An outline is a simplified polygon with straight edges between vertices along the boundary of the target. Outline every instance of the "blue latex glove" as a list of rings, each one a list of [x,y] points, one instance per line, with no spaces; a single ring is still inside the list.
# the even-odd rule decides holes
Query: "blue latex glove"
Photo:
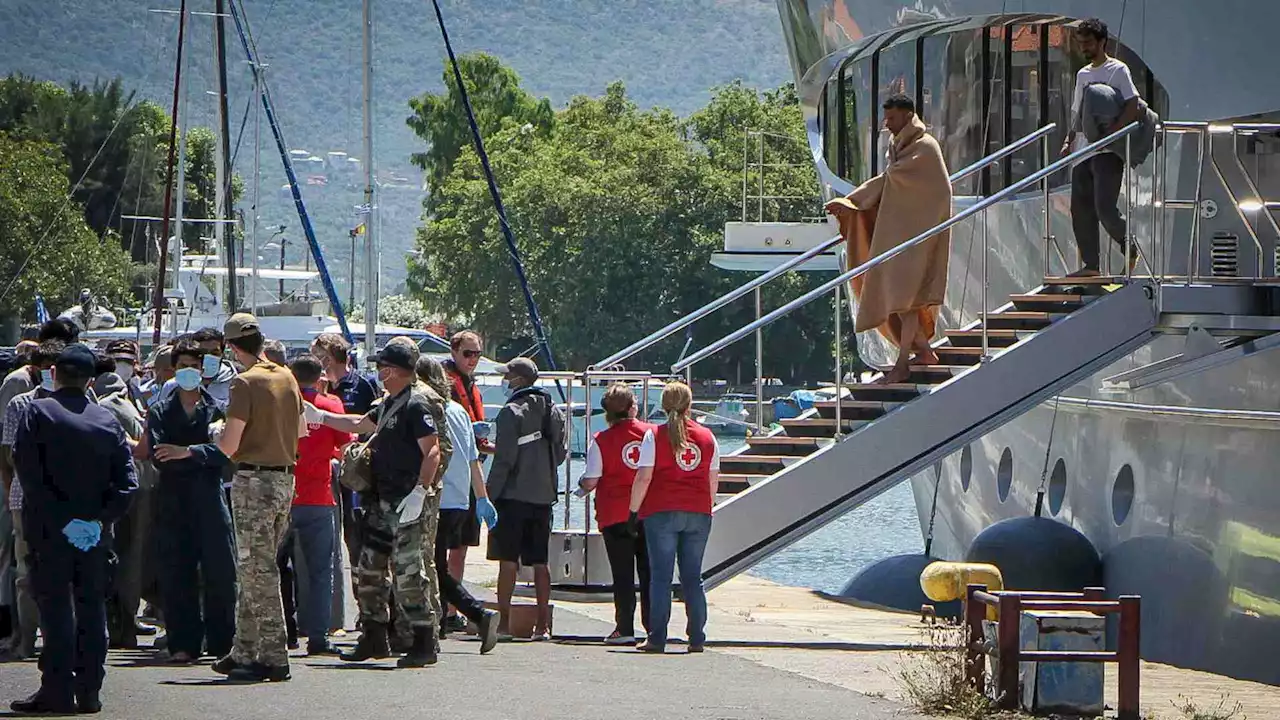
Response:
[[[474,436],[478,439],[489,439],[492,429],[492,423],[484,421],[476,421],[472,423]]]
[[[496,509],[492,502],[487,498],[477,498],[476,503],[476,512],[477,518],[483,521],[488,527],[491,532],[498,523],[498,514]]]
[[[82,551],[88,551],[97,545],[101,538],[101,524],[96,521],[89,521],[74,519],[63,528],[63,534],[73,546]]]

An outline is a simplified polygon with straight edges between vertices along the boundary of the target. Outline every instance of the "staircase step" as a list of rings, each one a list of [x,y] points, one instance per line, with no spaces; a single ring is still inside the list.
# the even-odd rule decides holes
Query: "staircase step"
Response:
[[[1026,330],[1030,331],[1042,329],[1048,326],[1058,319],[1064,317],[1062,313],[1013,311],[992,314],[988,315],[988,325],[992,330],[1003,329]]]
[[[930,390],[932,386],[928,384],[906,383],[868,383],[864,384],[852,384],[844,386],[854,400],[909,401]]]
[[[939,364],[937,365],[914,365],[910,366],[911,375],[908,381],[928,386],[942,383],[954,376],[969,369],[969,365],[953,364]]]
[[[954,347],[974,347],[981,348],[983,332],[979,329],[972,330],[948,330],[944,333]],[[1018,331],[1007,329],[992,329],[987,331],[988,347],[1007,347],[1016,343],[1019,339]]]
[[[722,471],[728,473],[771,474],[782,469],[793,460],[793,456],[771,455],[739,454],[720,457]]]
[[[968,365],[976,365],[981,361],[982,353],[982,347],[960,347],[953,345],[944,345],[933,348],[941,361],[951,364]]]
[[[790,436],[795,437],[820,438],[833,438],[836,432],[837,426],[834,418],[814,417],[785,419],[780,423]],[[867,424],[870,421],[858,420],[842,416],[845,434],[852,432]]]
[[[1013,303],[1018,310],[1042,310],[1050,308],[1060,311],[1067,309],[1073,310],[1085,304],[1090,297],[1078,294],[1054,293],[1037,293],[1035,294],[1018,294],[1009,296],[1009,300]]]
[[[1048,277],[1044,278],[1043,284],[1047,286],[1100,286],[1124,283],[1123,277],[1107,276],[1100,276],[1098,277]]]
[[[735,473],[730,474],[720,473],[717,492],[733,494],[741,492],[747,489],[750,485],[767,479],[769,475]]]
[[[747,439],[748,447],[748,453],[759,452],[763,455],[802,457],[811,454],[827,444],[826,440],[820,438],[804,437],[796,437],[785,435],[775,435],[764,437],[751,437]]]
[[[873,401],[844,399],[841,404],[842,419],[861,420],[870,420],[880,417],[903,403],[897,402]],[[826,418],[835,418],[835,400],[828,401],[818,401],[814,405],[820,416]]]

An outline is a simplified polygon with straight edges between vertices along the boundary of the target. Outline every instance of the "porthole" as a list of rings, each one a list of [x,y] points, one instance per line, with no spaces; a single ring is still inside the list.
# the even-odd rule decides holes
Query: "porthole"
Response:
[[[1118,473],[1114,482],[1112,491],[1111,502],[1113,517],[1116,526],[1122,526],[1127,520],[1132,509],[1135,495],[1135,480],[1131,465],[1125,464]]]
[[[1064,459],[1059,458],[1054,466],[1049,479],[1047,494],[1050,513],[1055,516],[1061,511],[1067,490],[1066,465]]]
[[[966,445],[962,450],[960,462],[960,470],[962,490],[968,492],[972,478],[973,462],[971,447]]]
[[[1009,495],[1012,483],[1013,475],[1013,462],[1012,453],[1010,448],[1005,448],[1000,459],[997,470],[997,488],[999,500],[1004,503]]]

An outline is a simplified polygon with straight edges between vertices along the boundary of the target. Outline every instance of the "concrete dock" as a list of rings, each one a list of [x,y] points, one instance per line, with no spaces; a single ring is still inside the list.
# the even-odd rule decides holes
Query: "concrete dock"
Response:
[[[762,719],[769,718],[911,719],[921,717],[907,707],[891,671],[911,661],[924,639],[916,616],[834,602],[813,592],[743,575],[710,593],[709,652],[689,656],[676,644],[665,657],[646,656],[629,649],[606,648],[598,643],[612,628],[612,607],[604,596],[556,595],[555,641],[548,643],[518,642],[500,645],[490,656],[480,656],[474,639],[445,640],[439,665],[419,671],[394,670],[394,661],[346,664],[334,659],[293,658],[293,681],[274,685],[231,685],[202,665],[189,667],[157,666],[149,650],[112,652],[104,696],[104,718],[216,718],[230,720],[296,715],[311,720],[376,717],[518,718],[523,719],[670,718]],[[1147,662],[1142,669],[1142,704],[1149,717],[1182,720],[1172,703],[1185,696],[1203,709],[1215,707],[1224,694],[1251,720],[1280,717],[1280,689]],[[33,690],[39,676],[34,663],[0,665],[0,705]],[[466,576],[481,592],[493,584],[497,569],[475,552]],[[683,627],[682,605],[675,605],[671,626],[678,637]],[[1108,706],[1115,704],[1114,672],[1108,672]],[[353,635],[337,640],[350,645]]]

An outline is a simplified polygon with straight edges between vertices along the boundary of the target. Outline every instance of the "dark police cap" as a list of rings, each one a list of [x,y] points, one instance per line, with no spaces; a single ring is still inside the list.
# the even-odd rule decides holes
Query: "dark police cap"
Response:
[[[382,350],[374,355],[373,359],[376,364],[400,368],[412,372],[416,372],[416,364],[420,354],[417,347],[398,343],[388,343]]]
[[[92,350],[81,344],[73,344],[66,347],[60,354],[55,362],[55,368],[66,370],[80,377],[94,377],[97,359]]]

